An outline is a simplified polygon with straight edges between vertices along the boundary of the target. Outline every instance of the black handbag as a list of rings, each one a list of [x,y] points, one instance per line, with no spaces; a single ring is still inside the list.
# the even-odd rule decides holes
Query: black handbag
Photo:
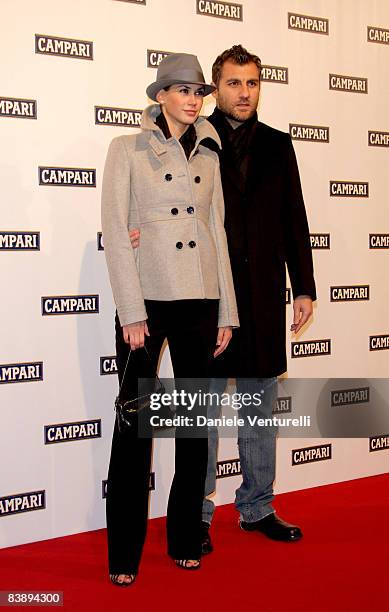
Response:
[[[116,416],[119,432],[123,432],[129,429],[134,429],[138,422],[138,417],[141,412],[150,407],[150,396],[153,394],[160,394],[164,393],[165,389],[156,372],[153,379],[140,379],[138,386],[138,396],[130,400],[126,400],[121,397],[123,387],[131,353],[130,348],[118,394],[115,401],[115,406]],[[152,362],[149,354],[145,346],[144,346],[148,359]]]

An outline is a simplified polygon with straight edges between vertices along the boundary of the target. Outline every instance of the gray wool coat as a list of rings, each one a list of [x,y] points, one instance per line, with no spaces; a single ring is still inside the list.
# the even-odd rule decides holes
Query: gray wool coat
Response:
[[[217,154],[201,144],[202,139],[211,138],[220,146],[220,140],[214,127],[202,117],[195,122],[197,141],[188,161],[179,141],[173,137],[167,139],[154,121],[160,111],[159,105],[152,105],[143,111],[140,134],[116,137],[110,144],[104,171],[102,194],[102,229],[105,253],[110,280],[121,326],[147,319],[144,300],[220,299],[218,327],[239,326],[236,302],[224,225],[224,207],[218,158]],[[127,230],[141,228],[140,248],[133,250]]]

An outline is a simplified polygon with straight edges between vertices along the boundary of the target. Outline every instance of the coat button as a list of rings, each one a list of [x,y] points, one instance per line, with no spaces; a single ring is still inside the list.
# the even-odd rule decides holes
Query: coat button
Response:
[[[167,181],[171,181],[172,179],[172,175],[170,173],[166,173],[168,174],[165,174],[165,180]]]
[[[194,179],[195,183],[199,183],[201,182],[201,178],[200,176],[196,176]]]
[[[191,240],[188,244],[190,248],[192,248],[196,247],[196,242],[192,240],[192,242]]]
[[[179,210],[175,207],[171,209],[171,214],[173,215],[177,215],[179,211],[177,211]]]
[[[182,249],[183,245],[183,243],[179,241],[179,242],[176,243],[176,248],[178,249]]]
[[[193,214],[194,212],[194,207],[190,206],[186,208],[188,209],[187,210],[188,214]]]

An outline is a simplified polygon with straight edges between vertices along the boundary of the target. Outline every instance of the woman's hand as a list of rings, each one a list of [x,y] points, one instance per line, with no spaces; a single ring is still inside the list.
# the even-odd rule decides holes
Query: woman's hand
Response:
[[[227,347],[232,337],[232,326],[226,327],[220,327],[218,330],[217,343],[216,341],[217,348],[214,353],[214,357],[216,357],[222,353]]]
[[[130,344],[131,350],[136,350],[136,349],[144,347],[144,339],[145,335],[150,336],[148,329],[147,323],[146,321],[142,321],[122,326],[123,332],[124,343]]]

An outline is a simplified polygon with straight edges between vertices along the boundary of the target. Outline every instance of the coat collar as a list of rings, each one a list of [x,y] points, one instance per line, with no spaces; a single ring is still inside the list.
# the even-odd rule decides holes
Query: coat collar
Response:
[[[161,111],[160,110],[160,104],[154,104],[149,106],[143,111],[141,121],[141,130],[149,134],[149,139],[150,145],[157,155],[163,155],[167,150],[167,144],[171,139],[167,140],[159,127],[155,124],[155,120]],[[193,155],[201,141],[210,138],[215,141],[218,147],[221,148],[221,140],[215,128],[207,121],[205,117],[199,117],[194,124],[197,136],[195,145],[191,156]]]

